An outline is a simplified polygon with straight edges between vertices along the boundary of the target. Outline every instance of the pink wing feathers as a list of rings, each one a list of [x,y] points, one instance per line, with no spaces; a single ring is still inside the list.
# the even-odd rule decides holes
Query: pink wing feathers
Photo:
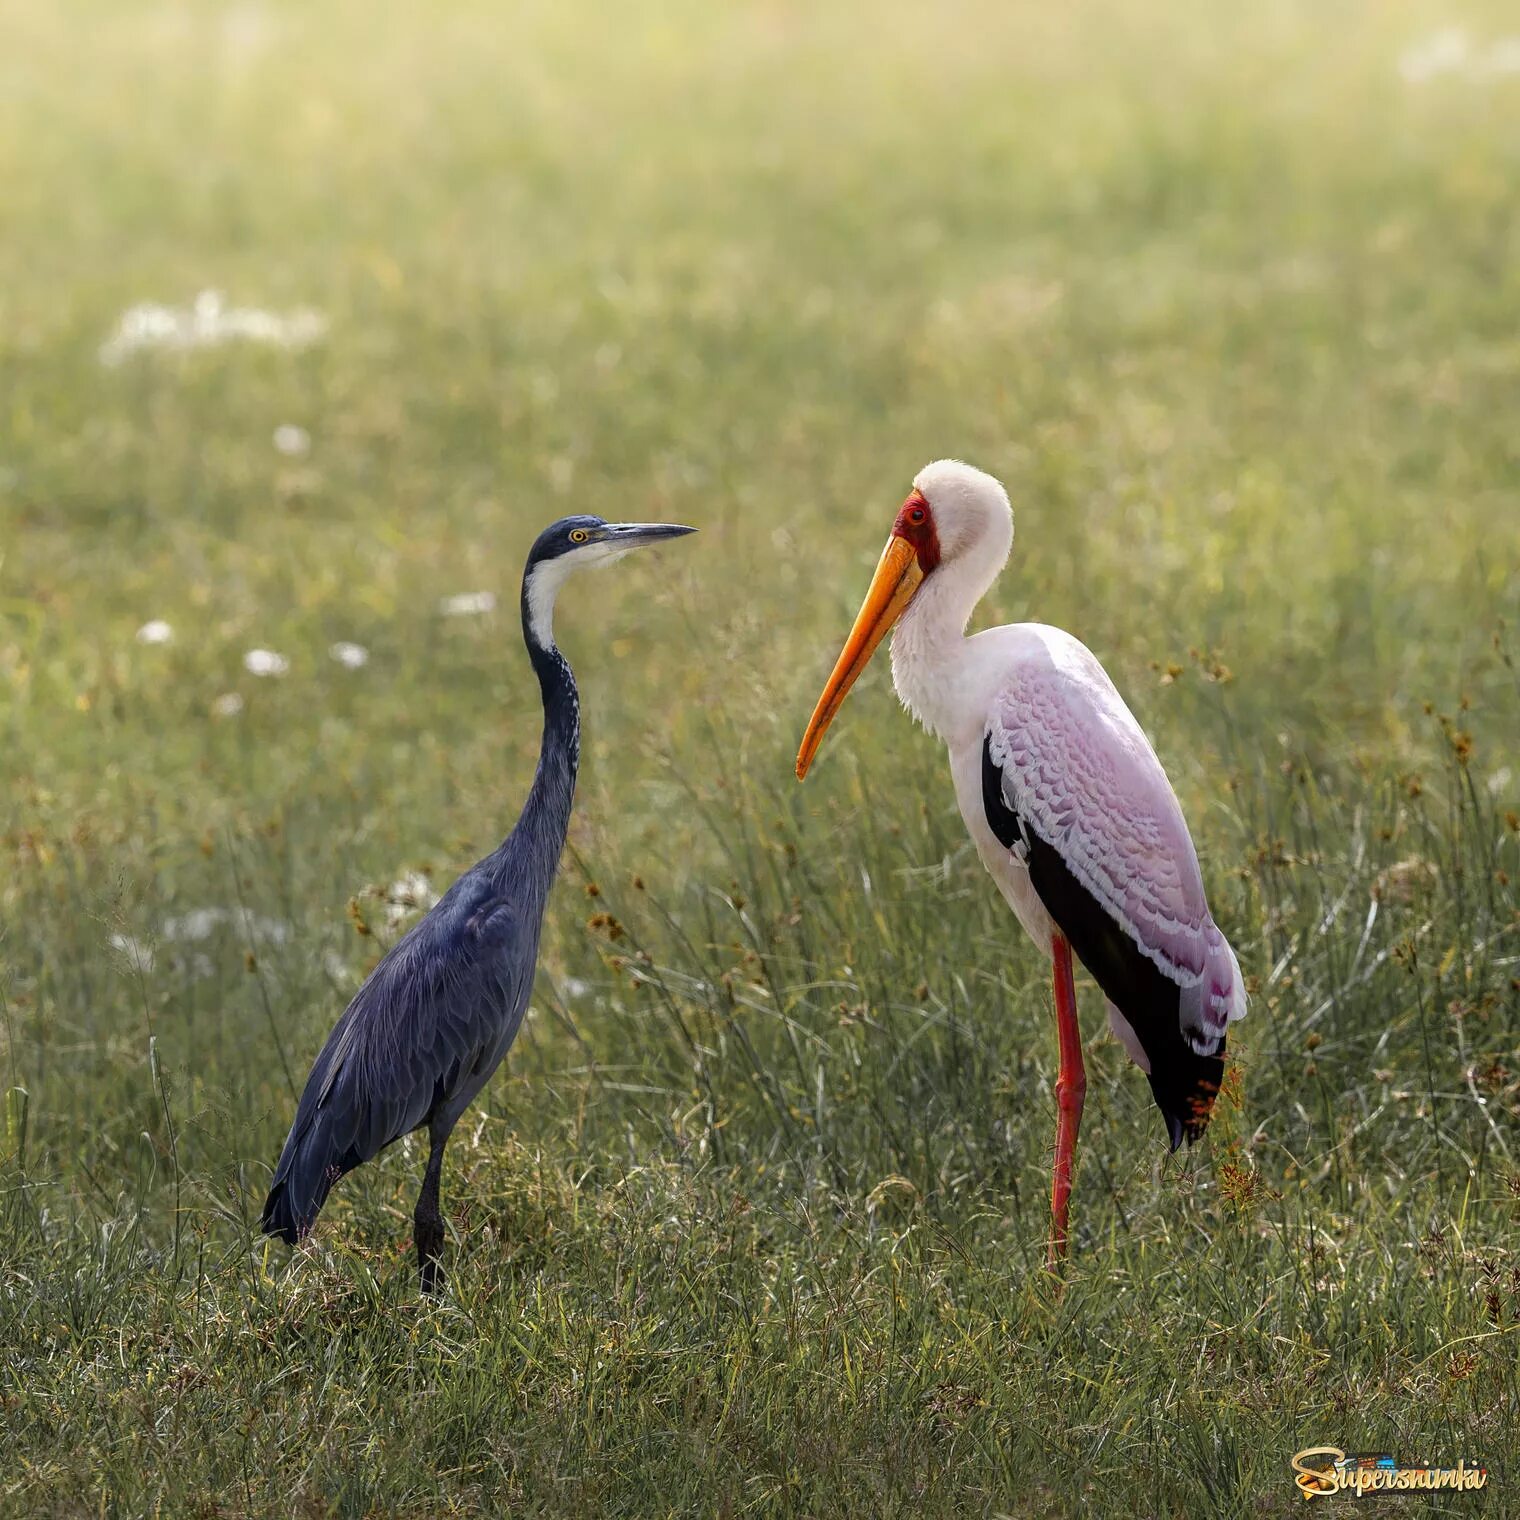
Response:
[[[1209,914],[1197,858],[1178,800],[1147,738],[1095,657],[1081,643],[1058,630],[1025,625],[1036,638],[991,706],[987,733],[991,758],[1002,772],[1006,803],[1057,851],[1078,883],[1131,939],[1140,952],[1179,988],[1180,1031],[1198,1054],[1217,1052],[1228,1022],[1245,1014],[1244,988],[1235,956]]]

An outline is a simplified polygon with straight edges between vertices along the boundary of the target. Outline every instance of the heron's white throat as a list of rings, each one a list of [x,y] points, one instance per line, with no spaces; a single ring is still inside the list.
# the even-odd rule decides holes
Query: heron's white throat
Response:
[[[546,648],[554,648],[553,615],[558,592],[573,570],[608,566],[631,552],[635,545],[619,545],[614,542],[592,542],[571,550],[537,565],[530,574],[526,591],[530,630],[535,640]]]

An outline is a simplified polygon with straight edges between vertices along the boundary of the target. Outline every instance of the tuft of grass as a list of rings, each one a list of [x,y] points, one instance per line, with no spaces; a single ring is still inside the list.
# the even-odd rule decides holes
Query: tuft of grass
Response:
[[[1290,1455],[1315,1444],[1490,1463],[1493,1487],[1442,1512],[1504,1514],[1515,1468],[1520,1259],[1520,723],[1514,215],[1520,88],[1470,69],[1406,80],[1399,59],[1446,19],[1418,6],[1216,12],[1189,6],[697,7],[593,17],[571,6],[43,8],[0,0],[0,165],[8,222],[0,247],[0,1088],[1,1512],[1262,1515],[1294,1511]],[[974,862],[939,755],[868,675],[804,790],[790,780],[794,743],[913,470],[946,453],[998,471],[1016,503],[1016,558],[981,616],[1059,622],[1095,648],[1158,743],[1254,996],[1209,1138],[1178,1157],[1083,984],[1090,1082],[1065,1295],[1042,1272],[1054,1103],[1047,974]],[[701,537],[566,591],[558,627],[584,685],[586,750],[570,853],[546,926],[537,1000],[514,1051],[449,1152],[449,1292],[419,1304],[407,1235],[423,1155],[410,1141],[343,1182],[311,1244],[290,1257],[253,1230],[305,1066],[358,980],[426,899],[509,828],[537,753],[536,689],[517,649],[515,582],[532,533],[565,510],[695,522]],[[318,342],[98,357],[134,302],[186,307],[205,289],[236,307],[321,313]],[[1508,23],[1484,4],[1466,22],[1484,46]],[[498,610],[449,616],[448,599],[489,590]],[[250,649],[282,655],[284,675],[249,670]]]

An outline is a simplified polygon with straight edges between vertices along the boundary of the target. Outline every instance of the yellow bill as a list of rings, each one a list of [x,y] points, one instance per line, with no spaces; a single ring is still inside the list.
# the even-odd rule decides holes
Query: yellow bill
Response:
[[[893,534],[884,549],[864,601],[845,644],[813,712],[797,756],[796,773],[799,780],[804,779],[828,727],[879,644],[909,604],[923,579],[914,544]]]

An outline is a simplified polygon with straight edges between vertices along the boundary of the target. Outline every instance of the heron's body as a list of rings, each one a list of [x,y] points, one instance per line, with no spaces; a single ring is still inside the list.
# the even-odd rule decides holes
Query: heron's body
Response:
[[[1002,487],[981,472],[948,460],[923,470],[896,523],[864,607],[804,739],[798,770],[804,774],[826,726],[881,637],[893,626],[892,669],[898,697],[947,747],[958,805],[979,855],[1026,932],[1055,961],[1057,1010],[1063,1031],[1053,1251],[1064,1249],[1070,1161],[1085,1088],[1069,967],[1073,951],[1106,995],[1111,1028],[1149,1078],[1173,1148],[1203,1133],[1223,1072],[1226,1026],[1245,1012],[1245,993],[1235,956],[1210,915],[1196,853],[1174,792],[1148,739],[1096,658],[1072,635],[1038,623],[1013,624],[966,637],[968,618],[1007,561],[1013,523]]]
[[[386,954],[340,1018],[314,1064],[277,1166],[261,1220],[262,1229],[293,1244],[309,1231],[333,1183],[407,1133],[427,1127],[431,1151],[415,1219],[416,1241],[424,1288],[432,1290],[444,1230],[437,1197],[445,1144],[458,1120],[490,1078],[516,1037],[531,993],[542,920],[568,829],[579,758],[579,698],[572,671],[552,639],[554,596],[577,563],[609,562],[636,545],[690,531],[668,525],[608,525],[595,518],[568,518],[544,531],[528,559],[521,596],[524,640],[540,685],[544,712],[543,740],[535,778],[517,823],[502,845],[459,878],[427,915]]]

